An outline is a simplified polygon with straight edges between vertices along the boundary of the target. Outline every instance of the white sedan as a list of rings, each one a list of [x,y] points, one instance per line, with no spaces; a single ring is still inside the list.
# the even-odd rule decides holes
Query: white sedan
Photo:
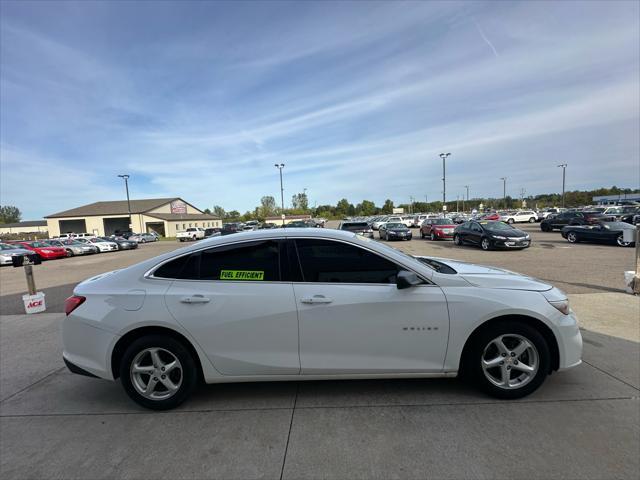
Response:
[[[403,378],[454,377],[461,374],[489,394],[501,398],[520,398],[536,390],[549,374],[581,363],[582,341],[576,318],[563,292],[539,280],[494,268],[440,259],[409,256],[389,246],[348,232],[324,229],[272,229],[211,238],[124,269],[98,275],[79,284],[65,304],[66,317],[63,324],[64,360],[71,372],[112,380],[119,379],[131,399],[150,409],[175,408],[189,396],[201,379],[208,383],[366,378]]]
[[[104,252],[115,251],[119,250],[118,249],[118,245],[114,242],[104,240],[100,238],[95,237],[91,238],[80,238],[82,237],[74,239],[77,241],[87,245],[92,245],[98,248],[98,253]]]

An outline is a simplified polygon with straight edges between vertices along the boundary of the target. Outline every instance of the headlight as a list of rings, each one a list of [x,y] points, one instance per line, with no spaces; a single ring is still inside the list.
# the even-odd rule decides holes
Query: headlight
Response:
[[[549,303],[562,313],[567,316],[570,312],[572,310],[570,309],[569,300],[563,300],[559,301],[549,301]]]
[[[493,235],[491,236],[495,239],[503,240],[506,240],[506,237],[497,235]]]
[[[528,233],[525,237],[525,239],[529,239],[530,237],[530,236]]]

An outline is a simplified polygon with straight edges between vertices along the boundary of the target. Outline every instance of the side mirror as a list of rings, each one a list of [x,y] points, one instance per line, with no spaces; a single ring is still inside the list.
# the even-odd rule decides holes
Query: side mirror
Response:
[[[400,270],[397,274],[396,280],[396,284],[398,289],[404,289],[421,284],[422,280],[414,273],[406,270]]]

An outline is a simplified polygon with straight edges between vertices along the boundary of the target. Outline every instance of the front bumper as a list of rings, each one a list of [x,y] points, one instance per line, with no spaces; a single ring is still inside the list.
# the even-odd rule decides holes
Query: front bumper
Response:
[[[450,233],[446,233],[442,231],[436,230],[434,230],[434,232],[437,238],[442,239],[452,239],[454,235],[453,230]]]
[[[387,238],[390,240],[411,240],[412,238],[412,234],[410,233],[403,235],[397,234],[387,233]]]
[[[495,239],[491,239],[492,243],[495,248],[515,249],[522,248],[528,248],[531,244],[531,239],[524,239],[520,240],[518,239],[512,238],[505,240]]]
[[[561,317],[556,323],[556,336],[558,344],[560,358],[559,367],[559,371],[565,370],[582,364],[582,357],[583,343],[581,334],[579,329],[577,317],[573,311],[570,311],[569,315],[565,315],[558,313]]]

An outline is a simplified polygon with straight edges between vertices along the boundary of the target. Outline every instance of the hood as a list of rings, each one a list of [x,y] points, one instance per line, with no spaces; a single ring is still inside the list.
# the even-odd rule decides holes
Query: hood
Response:
[[[485,227],[485,230],[494,235],[496,235],[514,238],[515,237],[519,238],[524,237],[528,234],[521,230],[517,229],[507,230],[491,229]]]
[[[454,260],[440,258],[426,257],[427,258],[432,258],[449,266],[457,271],[458,275],[472,285],[483,288],[489,288],[536,291],[540,292],[551,290],[553,286],[531,277],[495,267],[467,263]]]

